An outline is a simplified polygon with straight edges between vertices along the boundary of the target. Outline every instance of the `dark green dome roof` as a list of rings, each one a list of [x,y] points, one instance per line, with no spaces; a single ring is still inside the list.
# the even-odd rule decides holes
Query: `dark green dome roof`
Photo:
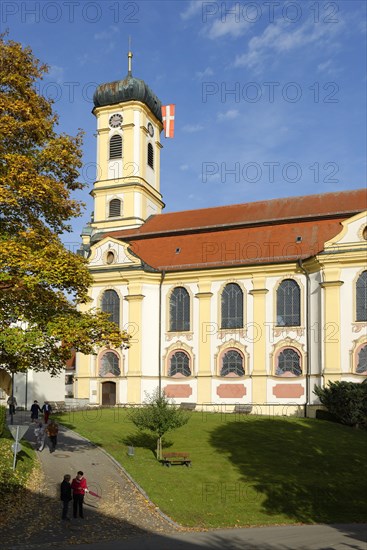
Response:
[[[143,80],[128,75],[124,78],[125,79],[99,85],[96,89],[93,98],[94,106],[98,107],[116,104],[133,100],[139,101],[147,105],[159,121],[162,122],[161,102],[155,94]]]

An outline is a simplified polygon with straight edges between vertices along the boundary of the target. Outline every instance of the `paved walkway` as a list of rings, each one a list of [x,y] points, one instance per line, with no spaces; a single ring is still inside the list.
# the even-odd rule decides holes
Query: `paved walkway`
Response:
[[[140,493],[122,469],[108,455],[74,432],[60,427],[57,450],[52,454],[47,447],[38,455],[42,469],[33,479],[20,511],[0,534],[0,545],[3,550],[52,549],[65,550],[72,547],[78,550],[193,550],[208,549],[227,550],[367,550],[367,525],[350,525],[332,526],[326,525],[292,526],[219,530],[201,532],[184,530],[166,518]],[[88,495],[85,501],[85,520],[60,521],[61,504],[59,500],[58,489],[64,474],[68,473],[74,477],[79,469],[84,471],[90,489],[101,495],[102,500]],[[17,413],[14,418],[15,423],[29,424],[28,417]],[[32,425],[25,436],[31,443],[36,444]]]

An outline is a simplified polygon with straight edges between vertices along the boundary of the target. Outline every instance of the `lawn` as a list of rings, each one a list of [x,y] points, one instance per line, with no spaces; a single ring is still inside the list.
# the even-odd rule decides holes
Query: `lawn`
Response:
[[[25,487],[30,476],[33,471],[35,463],[35,454],[30,443],[22,439],[21,444],[22,449],[17,455],[16,467],[13,471],[13,452],[11,447],[14,443],[14,439],[5,424],[5,408],[0,407],[0,482],[1,510],[0,525],[6,525],[9,516],[14,516],[14,511],[22,502],[27,491]]]
[[[174,451],[189,451],[193,467],[178,466],[164,467],[156,460],[154,450],[157,442],[151,436],[139,433],[128,419],[126,409],[121,408],[67,413],[60,417],[60,422],[81,434],[110,453],[132,476],[161,510],[182,525],[201,528],[300,523],[341,523],[366,521],[365,496],[367,492],[365,461],[367,450],[367,432],[320,420],[237,415],[193,412],[187,425],[166,436],[165,448]],[[128,445],[134,445],[134,457],[128,457]]]

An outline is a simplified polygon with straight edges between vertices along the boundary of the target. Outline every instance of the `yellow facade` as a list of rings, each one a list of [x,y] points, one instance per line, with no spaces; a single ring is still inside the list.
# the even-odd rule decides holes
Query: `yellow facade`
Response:
[[[119,236],[118,231],[139,229],[134,238],[141,239],[148,216],[159,217],[164,206],[160,190],[160,159],[162,122],[143,101],[132,99],[94,108],[97,124],[97,177],[92,193],[95,205],[93,221],[83,234],[83,245],[89,256],[89,264],[94,283],[90,291],[92,307],[104,307],[103,299],[109,293],[118,309],[120,326],[133,335],[129,350],[113,350],[112,359],[118,362],[119,374],[102,374],[107,350],[98,350],[97,356],[85,357],[78,353],[75,392],[77,398],[88,398],[92,404],[103,404],[107,392],[113,392],[113,403],[142,403],[146,391],[150,393],[159,385],[178,401],[223,407],[230,412],[236,404],[253,404],[254,410],[269,414],[300,414],[317,402],[312,392],[315,385],[324,385],[330,380],[362,380],[367,373],[357,373],[358,353],[367,343],[367,321],[356,321],[356,284],[366,269],[366,213],[361,213],[344,220],[332,239],[324,243],[324,252],[303,261],[281,257],[270,261],[208,267],[205,263],[172,269],[151,265],[140,255],[139,240],[131,247],[132,237]],[[298,301],[297,322],[278,320],[283,287],[294,291]],[[236,302],[243,320],[241,327],[224,324],[224,303],[232,304],[226,293],[237,293]],[[111,159],[111,138],[116,135],[122,138],[122,154],[118,159]],[[178,328],[171,323],[178,310],[187,315],[186,324]],[[110,206],[113,200],[121,201],[122,209],[117,216],[111,215]],[[179,262],[180,246],[173,244],[172,255]],[[153,162],[148,163],[148,143],[153,150]],[[115,114],[120,125],[110,126]],[[223,366],[238,365],[227,373]],[[293,361],[296,366],[288,369],[286,361]]]

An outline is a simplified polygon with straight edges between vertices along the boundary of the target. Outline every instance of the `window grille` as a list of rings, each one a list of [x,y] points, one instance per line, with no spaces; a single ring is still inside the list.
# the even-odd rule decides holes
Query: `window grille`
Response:
[[[153,170],[154,166],[154,154],[153,147],[151,143],[148,143],[147,150],[147,154],[148,164]]]
[[[119,199],[112,199],[109,204],[109,217],[120,217],[121,215],[121,200]]]
[[[108,352],[103,355],[99,371],[99,376],[106,376],[111,375],[116,376],[120,376],[121,373],[119,365],[119,358],[114,352]]]
[[[358,354],[358,362],[357,366],[356,371],[359,374],[367,374],[367,344],[360,349],[360,350]]]
[[[295,350],[290,348],[287,348],[280,352],[278,358],[278,362],[276,370],[276,375],[281,376],[288,372],[296,376],[301,376],[302,372],[300,364],[300,356]]]
[[[279,286],[277,292],[277,326],[300,326],[300,289],[298,285],[294,280],[286,279]]]
[[[184,376],[191,376],[191,372],[189,364],[189,356],[185,352],[179,351],[174,353],[170,359],[169,376],[173,376],[177,374],[181,374]]]
[[[244,323],[243,318],[243,293],[238,284],[230,283],[224,287],[221,297],[221,328],[225,329],[242,328]]]
[[[120,301],[118,294],[115,290],[106,290],[103,295],[102,300],[101,308],[103,312],[109,313],[110,317],[110,321],[114,322],[119,326]]]
[[[185,288],[181,287],[176,287],[173,291],[170,298],[170,331],[186,331],[190,330],[190,299],[189,294]]]
[[[356,321],[367,321],[367,271],[363,271],[359,277],[356,284]]]
[[[117,134],[112,136],[110,140],[109,153],[109,158],[111,159],[115,159],[122,158],[122,137]]]
[[[226,376],[230,374],[233,374],[237,376],[242,376],[245,374],[243,364],[243,357],[238,351],[234,350],[229,350],[223,355],[222,364],[220,375],[222,376]]]

